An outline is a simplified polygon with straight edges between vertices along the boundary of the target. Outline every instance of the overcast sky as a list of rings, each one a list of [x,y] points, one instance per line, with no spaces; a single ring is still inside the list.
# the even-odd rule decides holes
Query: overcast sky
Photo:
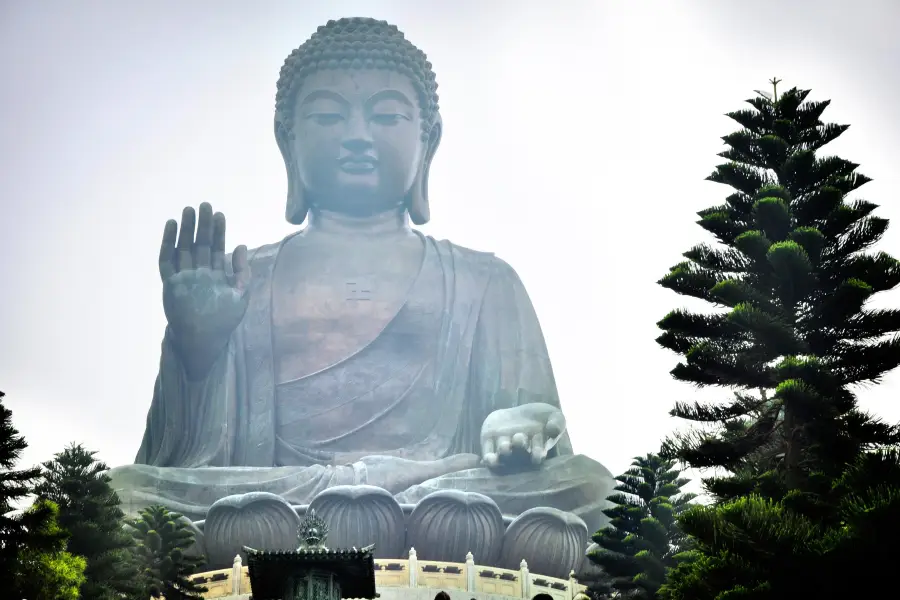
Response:
[[[833,99],[825,119],[853,126],[827,150],[861,164],[861,171],[875,179],[859,192],[896,223],[880,247],[900,257],[900,17],[897,0],[689,1],[370,1],[366,2],[197,0],[101,1],[0,0],[0,387],[29,446],[25,462],[44,461],[71,441],[84,442],[112,466],[132,462],[143,433],[165,324],[156,261],[164,221],[179,217],[182,207],[208,201],[229,218],[228,246],[273,243],[292,230],[283,219],[286,181],[272,131],[275,84],[284,57],[329,18],[358,15],[389,19],[429,55],[437,74],[445,133],[431,176],[432,221],[424,232],[478,250],[492,251],[515,267],[533,298],[546,337],[575,448],[620,473],[634,456],[658,449],[660,439],[678,424],[667,413],[676,400],[727,397],[728,391],[698,392],[668,376],[678,357],[656,346],[657,320],[686,301],[654,283],[693,245],[709,238],[695,223],[696,211],[722,201],[729,189],[704,181],[735,124],[723,116],[777,75],[783,85],[813,89],[811,99]],[[882,385],[859,392],[864,406],[894,421],[900,420],[900,374],[893,373]],[[900,306],[900,293],[880,300]]]

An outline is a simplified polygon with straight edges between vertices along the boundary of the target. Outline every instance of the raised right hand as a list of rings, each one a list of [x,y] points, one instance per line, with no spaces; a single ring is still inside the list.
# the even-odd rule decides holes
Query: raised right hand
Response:
[[[176,246],[177,221],[171,219],[166,223],[159,256],[159,269],[163,284],[163,303],[170,330],[176,342],[192,355],[197,353],[218,352],[244,317],[249,299],[248,287],[250,275],[246,246],[238,246],[232,256],[233,275],[226,274],[224,263],[226,220],[222,213],[213,214],[210,204],[202,203],[199,209],[199,220],[192,207],[185,207]]]

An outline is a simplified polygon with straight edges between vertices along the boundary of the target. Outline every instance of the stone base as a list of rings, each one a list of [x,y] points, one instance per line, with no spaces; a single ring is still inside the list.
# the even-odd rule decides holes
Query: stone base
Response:
[[[247,494],[232,495],[221,499],[212,505],[203,524],[204,538],[208,563],[214,569],[230,566],[238,553],[246,560],[243,546],[268,550],[294,550],[298,545],[297,534],[300,518],[291,506],[280,496],[264,492],[252,492]]]
[[[411,512],[406,522],[407,547],[416,548],[418,557],[423,560],[438,561],[462,561],[470,551],[482,565],[496,565],[503,547],[503,536],[506,526],[500,510],[494,501],[484,495],[456,490],[445,490],[432,493],[421,500]]]
[[[589,537],[587,527],[583,520],[572,514],[548,507],[539,507],[523,512],[509,525],[505,532],[502,557],[498,566],[509,569],[517,569],[522,560],[526,560],[532,572],[559,578],[568,578],[571,571],[580,569],[584,560]]]
[[[363,547],[375,543],[374,557],[379,558],[397,558],[409,549],[405,544],[405,516],[400,506],[391,494],[382,488],[365,485],[337,486],[324,490],[315,497],[309,507],[329,525],[328,546],[335,548]]]
[[[296,530],[302,517],[310,507],[329,524],[330,532],[327,544],[332,547],[362,547],[374,543],[376,557],[405,559],[413,546],[421,560],[463,562],[470,551],[479,564],[518,570],[521,560],[526,560],[532,572],[567,579],[571,571],[581,569],[588,540],[588,530],[583,520],[573,514],[546,507],[528,510],[514,519],[504,518],[495,502],[484,495],[456,490],[442,490],[429,494],[412,507],[401,506],[389,492],[377,486],[333,486],[315,497],[309,507],[292,507],[278,495],[262,492],[234,495],[221,499],[212,506],[205,520],[195,523],[202,528],[205,551],[211,568],[224,568],[230,565],[243,546],[266,550],[292,549],[297,546]]]

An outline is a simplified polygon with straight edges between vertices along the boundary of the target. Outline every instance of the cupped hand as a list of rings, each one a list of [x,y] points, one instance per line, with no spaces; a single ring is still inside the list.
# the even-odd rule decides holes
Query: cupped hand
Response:
[[[485,419],[481,432],[482,458],[484,464],[490,467],[496,467],[510,460],[515,454],[530,453],[531,462],[536,465],[541,464],[549,452],[555,445],[566,429],[565,417],[559,408],[546,403],[529,403],[506,409],[496,410]]]
[[[250,276],[246,246],[238,246],[232,256],[232,274],[225,271],[225,243],[226,221],[222,213],[214,213],[209,203],[202,203],[199,209],[199,220],[192,207],[186,207],[183,212],[180,233],[176,220],[169,220],[165,226],[159,257],[159,270],[163,283],[164,306],[169,325],[176,333],[198,342],[209,336],[220,337],[224,333],[229,334],[242,321],[248,302],[248,287]]]

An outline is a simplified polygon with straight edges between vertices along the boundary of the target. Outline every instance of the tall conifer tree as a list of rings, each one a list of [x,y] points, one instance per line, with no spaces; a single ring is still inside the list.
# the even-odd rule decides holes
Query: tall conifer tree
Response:
[[[27,499],[40,472],[39,468],[16,469],[17,464],[28,443],[12,424],[12,413],[3,403],[4,394],[0,391],[0,585],[15,580],[21,554],[27,550],[32,554],[43,552],[56,553],[67,537],[65,532],[55,526],[55,508],[48,505],[39,505],[30,510],[17,514],[18,505]]]
[[[168,600],[201,600],[208,588],[193,581],[190,576],[205,562],[203,558],[191,556],[187,553],[194,542],[194,535],[189,529],[179,513],[173,512],[160,505],[153,505],[141,511],[139,517],[131,521],[132,533],[138,545],[138,554],[143,568],[141,580],[150,597],[155,598],[164,597]]]
[[[664,600],[774,599],[805,597],[877,597],[882,580],[853,578],[893,550],[898,531],[900,461],[889,445],[898,443],[898,429],[860,411],[850,386],[875,382],[900,363],[900,310],[867,307],[869,299],[900,284],[900,263],[886,253],[869,251],[885,232],[889,221],[873,215],[876,204],[847,197],[870,179],[856,172],[856,163],[816,153],[849,128],[820,121],[828,102],[806,102],[809,91],[794,88],[779,96],[761,93],[749,102],[754,109],[728,113],[743,128],[723,139],[730,148],[720,155],[727,160],[707,179],[733,187],[724,204],[701,211],[699,224],[716,238],[720,245],[699,244],[659,282],[674,291],[719,305],[706,315],[678,309],[661,320],[660,344],[685,356],[672,373],[676,379],[697,385],[731,388],[734,397],[717,404],[679,403],[671,414],[706,426],[667,441],[663,453],[695,467],[718,467],[727,473],[703,480],[717,502],[715,506],[691,508],[678,521],[697,544],[659,592]]]
[[[897,441],[897,430],[861,413],[849,385],[876,381],[900,363],[900,310],[867,308],[866,303],[876,294],[900,284],[900,263],[884,252],[866,252],[883,236],[889,221],[874,215],[875,203],[846,197],[870,179],[856,172],[857,165],[836,156],[817,156],[819,150],[847,130],[847,125],[824,124],[820,118],[830,101],[806,102],[809,91],[793,88],[776,98],[761,94],[748,101],[754,109],[728,113],[742,128],[723,138],[729,148],[719,155],[726,159],[707,179],[734,188],[723,204],[701,211],[699,225],[715,237],[719,245],[698,244],[659,283],[666,288],[725,308],[704,313],[676,309],[661,320],[659,343],[685,357],[671,373],[676,379],[700,386],[722,386],[736,391],[733,398],[718,404],[678,403],[672,415],[714,427],[668,440],[667,453],[694,467],[721,467],[738,476],[706,479],[710,492],[723,499],[760,488],[761,473],[778,474],[773,483],[785,489],[805,489],[813,473],[835,478],[861,451]]]
[[[611,597],[616,593],[637,599],[652,599],[665,579],[667,570],[675,564],[675,556],[686,547],[686,539],[674,519],[689,507],[695,495],[681,492],[681,488],[688,483],[674,467],[674,462],[651,453],[634,459],[631,468],[617,478],[620,483],[614,488],[617,493],[606,498],[614,505],[603,512],[610,518],[610,525],[594,534],[593,540],[598,546],[596,551],[589,553],[589,559],[604,570],[606,577],[589,586],[596,598]]]
[[[28,600],[80,600],[80,588],[84,581],[85,559],[68,551],[65,531],[57,522],[58,508],[54,503],[44,499],[38,499],[25,512],[26,516],[33,513],[49,514],[50,518],[43,518],[35,533],[51,539],[55,537],[58,541],[56,547],[51,550],[26,547],[17,556],[16,574],[14,580],[4,582],[4,591],[12,598],[22,598]]]
[[[133,551],[135,543],[124,527],[125,517],[118,497],[110,485],[110,479],[107,474],[108,466],[95,458],[96,453],[85,449],[82,445],[72,444],[43,464],[40,480],[34,493],[59,505],[58,523],[69,532],[68,551],[86,559],[85,580],[80,589],[81,600],[111,600],[134,596],[141,591],[135,584],[139,572]]]

